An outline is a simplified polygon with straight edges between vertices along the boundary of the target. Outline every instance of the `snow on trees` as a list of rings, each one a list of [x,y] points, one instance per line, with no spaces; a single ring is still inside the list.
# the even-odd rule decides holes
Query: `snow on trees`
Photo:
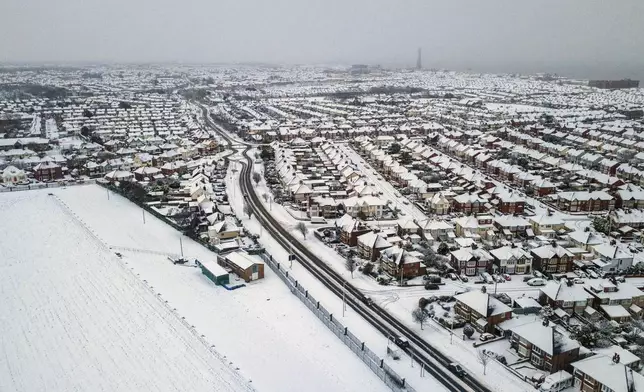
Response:
[[[296,228],[303,236],[305,240],[308,232],[308,229],[304,222],[298,222],[296,225]]]
[[[412,312],[412,317],[414,321],[420,324],[422,331],[424,323],[428,320],[429,316],[424,310],[425,309],[417,308]]]

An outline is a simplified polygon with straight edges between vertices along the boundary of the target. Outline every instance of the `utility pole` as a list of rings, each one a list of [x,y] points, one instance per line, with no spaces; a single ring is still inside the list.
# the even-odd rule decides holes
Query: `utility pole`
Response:
[[[180,239],[180,243],[181,257],[183,258],[184,255],[183,250],[182,242],[182,238],[180,236],[179,241]]]
[[[343,317],[345,316],[346,304],[346,281],[344,281],[343,284]]]
[[[106,188],[107,194],[107,199],[110,200],[110,195],[109,190],[110,189]]]
[[[144,225],[146,223],[145,216],[145,211],[146,210],[142,209],[142,216]]]

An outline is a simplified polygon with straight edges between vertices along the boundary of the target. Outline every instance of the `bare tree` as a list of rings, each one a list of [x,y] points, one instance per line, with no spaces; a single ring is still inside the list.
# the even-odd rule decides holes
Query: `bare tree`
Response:
[[[421,330],[423,330],[423,326],[426,321],[427,321],[429,316],[428,316],[427,312],[423,311],[425,310],[417,307],[412,313],[412,317],[414,321],[420,324],[421,328]]]
[[[261,177],[260,173],[256,172],[253,172],[252,177],[252,178],[256,185],[261,181]]]
[[[268,194],[264,193],[262,193],[262,197],[265,202],[268,202]]]
[[[304,222],[298,222],[296,226],[296,228],[303,236],[305,240],[308,232],[308,229]]]
[[[351,277],[353,278],[353,272],[354,272],[356,268],[356,264],[354,258],[353,252],[349,251],[345,260],[345,265],[347,270],[351,273]]]
[[[490,356],[486,354],[485,350],[479,349],[477,352],[478,361],[483,365],[484,371],[484,375],[486,375],[486,368],[491,358]]]
[[[252,214],[253,212],[249,205],[245,203],[243,207],[243,213],[248,216],[249,220],[252,216]]]

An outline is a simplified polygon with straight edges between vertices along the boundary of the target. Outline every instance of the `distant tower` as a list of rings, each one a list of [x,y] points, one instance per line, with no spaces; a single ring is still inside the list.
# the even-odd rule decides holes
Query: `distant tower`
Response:
[[[420,70],[422,67],[422,56],[421,49],[419,46],[417,56],[416,69]]]

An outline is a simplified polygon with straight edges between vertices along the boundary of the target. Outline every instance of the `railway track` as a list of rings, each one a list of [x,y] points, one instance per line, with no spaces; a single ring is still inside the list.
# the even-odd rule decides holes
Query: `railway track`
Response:
[[[246,202],[250,205],[259,221],[272,235],[277,242],[286,249],[291,249],[297,261],[332,292],[341,299],[346,288],[346,303],[388,339],[397,336],[406,338],[410,343],[409,347],[405,349],[406,353],[424,365],[425,370],[450,391],[493,392],[487,386],[468,374],[461,379],[447,369],[450,363],[456,362],[421,338],[411,329],[377,305],[367,302],[367,297],[332,268],[314,254],[289,233],[266,209],[256,193],[251,181],[252,159],[246,155],[251,146],[246,146],[242,153],[244,161],[239,161],[243,166],[240,175],[240,185]],[[217,127],[207,115],[204,108],[207,123],[230,143],[238,144]]]

